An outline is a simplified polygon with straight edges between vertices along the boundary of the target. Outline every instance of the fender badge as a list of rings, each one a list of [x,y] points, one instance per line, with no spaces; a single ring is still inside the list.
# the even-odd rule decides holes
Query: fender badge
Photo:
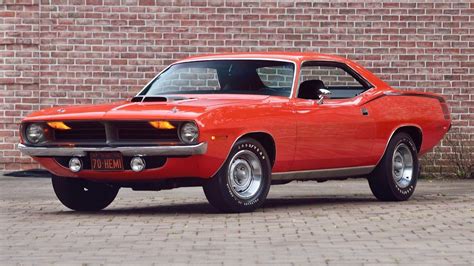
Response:
[[[62,113],[66,112],[65,111],[65,109],[61,108],[57,110],[57,112]]]
[[[172,113],[176,113],[180,110],[176,107],[173,107],[171,110]]]

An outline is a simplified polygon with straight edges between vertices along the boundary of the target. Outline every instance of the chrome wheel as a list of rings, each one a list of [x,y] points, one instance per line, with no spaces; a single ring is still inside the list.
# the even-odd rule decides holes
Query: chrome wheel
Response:
[[[405,188],[409,186],[413,177],[414,164],[413,163],[413,157],[410,149],[405,143],[400,143],[395,149],[392,159],[392,175],[394,180],[398,187]]]
[[[231,189],[234,195],[242,199],[248,199],[254,197],[260,189],[262,182],[262,166],[260,161],[256,154],[248,150],[241,150],[234,155],[230,161],[228,169],[227,176],[229,183]]]

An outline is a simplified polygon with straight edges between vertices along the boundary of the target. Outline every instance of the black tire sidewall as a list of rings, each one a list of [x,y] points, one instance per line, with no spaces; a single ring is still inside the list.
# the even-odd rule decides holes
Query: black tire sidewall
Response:
[[[385,177],[388,184],[396,200],[407,200],[414,192],[416,187],[417,181],[419,174],[419,164],[417,150],[415,143],[409,135],[404,133],[399,133],[391,140],[386,154],[385,163],[386,167],[385,172],[386,172]],[[399,187],[396,183],[393,177],[392,168],[393,163],[392,158],[395,151],[396,147],[402,143],[408,146],[413,158],[413,169],[412,178],[410,183],[407,187],[403,188]]]
[[[119,189],[118,187],[114,187],[104,184],[79,179],[56,176],[52,176],[52,183],[54,191],[57,197],[63,205],[73,210],[80,211],[98,211],[108,206],[115,198]],[[91,189],[87,191],[83,191],[83,187],[87,183]]]
[[[268,194],[271,182],[271,166],[269,158],[265,150],[261,144],[255,140],[247,138],[239,140],[233,147],[226,161],[214,178],[217,178],[221,192],[222,198],[225,202],[226,208],[233,212],[240,212],[251,211],[261,206],[265,200]],[[262,166],[262,183],[257,193],[252,197],[248,199],[242,199],[236,196],[232,191],[227,177],[230,161],[235,154],[243,150],[248,150],[255,154],[259,159]]]

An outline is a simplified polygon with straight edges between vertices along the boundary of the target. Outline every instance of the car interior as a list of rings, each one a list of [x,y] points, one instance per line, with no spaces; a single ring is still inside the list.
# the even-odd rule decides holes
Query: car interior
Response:
[[[306,80],[301,83],[299,89],[298,94],[298,98],[305,99],[312,99],[314,100],[319,99],[320,94],[320,89],[326,89],[325,85],[324,85],[323,81],[319,80]]]
[[[301,82],[299,88],[297,97],[302,99],[315,100],[319,99],[320,93],[319,89],[325,89],[331,92],[330,99],[345,99],[352,98],[362,93],[372,87],[369,83],[359,76],[347,66],[345,64],[336,62],[305,62],[302,66],[300,77]]]

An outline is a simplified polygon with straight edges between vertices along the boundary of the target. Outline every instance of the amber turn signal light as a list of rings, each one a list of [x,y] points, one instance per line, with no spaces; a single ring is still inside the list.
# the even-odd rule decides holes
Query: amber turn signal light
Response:
[[[50,126],[52,128],[60,130],[68,130],[72,129],[63,122],[47,122],[48,126]]]
[[[175,129],[175,125],[174,127],[169,121],[150,121],[149,124],[155,128],[160,129]]]

